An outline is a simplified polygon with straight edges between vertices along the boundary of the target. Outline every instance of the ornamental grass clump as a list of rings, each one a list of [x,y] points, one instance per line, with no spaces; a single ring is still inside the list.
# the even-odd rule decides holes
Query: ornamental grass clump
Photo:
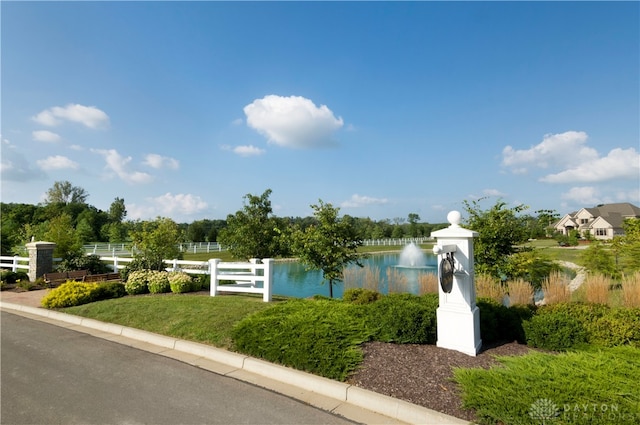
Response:
[[[560,272],[552,272],[543,282],[542,286],[544,294],[544,303],[548,305],[569,302],[571,299],[570,281],[567,275]]]
[[[636,272],[635,274],[628,276],[624,276],[622,283],[622,301],[624,306],[629,307],[636,307],[640,308],[640,272]]]
[[[199,290],[194,283],[193,278],[189,274],[182,272],[169,272],[168,275],[168,279],[171,291],[171,292],[176,293],[184,293]]]
[[[148,289],[150,293],[155,294],[163,293],[167,293],[171,291],[170,284],[168,278],[168,273],[165,271],[156,271],[148,270],[146,276]]]

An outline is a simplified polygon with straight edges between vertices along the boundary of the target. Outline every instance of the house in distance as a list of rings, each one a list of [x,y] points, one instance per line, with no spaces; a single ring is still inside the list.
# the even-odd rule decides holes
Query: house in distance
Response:
[[[554,225],[554,229],[567,236],[571,230],[578,230],[581,236],[586,236],[588,233],[596,239],[603,240],[609,240],[616,236],[624,236],[623,224],[625,219],[630,218],[640,219],[640,208],[630,203],[614,203],[610,204],[602,204],[592,208],[583,208],[579,210],[568,214],[563,217]]]

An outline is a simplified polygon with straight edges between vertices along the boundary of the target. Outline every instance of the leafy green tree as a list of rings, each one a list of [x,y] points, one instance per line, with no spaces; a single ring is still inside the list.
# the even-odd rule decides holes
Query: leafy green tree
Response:
[[[420,216],[416,213],[410,213],[408,214],[408,218],[407,220],[409,224],[409,233],[410,237],[415,237],[419,236],[418,225],[419,219],[420,221]]]
[[[273,216],[270,198],[271,189],[267,189],[263,194],[259,196],[248,194],[244,196],[244,205],[243,209],[227,216],[227,227],[221,230],[218,237],[218,241],[225,246],[234,257],[239,259],[262,258],[269,258],[279,255],[280,237],[282,230],[279,226],[279,221]]]
[[[342,280],[344,267],[351,263],[361,266],[357,249],[364,242],[357,235],[350,222],[339,217],[339,208],[334,207],[329,203],[325,204],[321,199],[318,205],[311,205],[317,223],[303,230],[298,227],[292,233],[292,251],[308,269],[322,270],[324,280],[328,281],[330,297],[333,298],[333,284]]]
[[[517,214],[529,208],[521,204],[512,208],[506,208],[506,203],[500,200],[488,210],[482,210],[479,205],[481,199],[471,203],[464,201],[465,208],[469,216],[465,223],[466,227],[479,233],[474,242],[475,271],[479,273],[485,273],[497,277],[506,278],[506,274],[509,257],[517,251],[517,245],[526,241],[528,236],[526,227],[522,225],[522,221],[518,218]]]
[[[115,223],[119,223],[123,221],[127,214],[125,203],[123,198],[116,197],[110,206],[108,214],[110,222]]]
[[[181,240],[181,234],[178,225],[172,220],[168,218],[158,217],[155,221],[145,221],[141,222],[138,228],[131,232],[131,237],[136,249],[134,257],[136,261],[136,268],[154,270],[164,270],[163,260],[176,259],[182,259],[182,254],[178,245]]]
[[[56,181],[51,188],[47,190],[46,203],[49,204],[53,204],[57,203],[64,204],[68,204],[77,203],[84,204],[89,195],[82,187],[74,186],[68,181]]]
[[[56,246],[54,250],[54,256],[64,259],[76,256],[82,249],[82,243],[78,237],[72,222],[71,217],[67,214],[63,214],[53,218],[48,222],[47,229],[43,236],[45,240],[56,243]]]
[[[619,274],[616,267],[613,253],[600,242],[593,242],[580,255],[582,261],[588,271],[593,273],[597,273],[609,276],[613,278],[618,278]]]

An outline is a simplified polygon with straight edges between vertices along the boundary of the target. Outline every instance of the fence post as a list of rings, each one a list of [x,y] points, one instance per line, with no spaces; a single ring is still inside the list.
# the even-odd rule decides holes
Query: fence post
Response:
[[[17,255],[13,257],[12,270],[13,273],[17,272],[18,261],[18,257]]]
[[[263,294],[263,302],[271,302],[272,298],[272,292],[273,270],[273,259],[264,259],[262,260],[264,267],[264,276],[263,287],[264,291]]]
[[[119,269],[118,268],[118,257],[114,256],[113,270],[116,274],[117,273]]]
[[[209,259],[210,285],[210,296],[214,296],[218,295],[217,287],[219,283],[218,278],[218,265],[221,259]]]

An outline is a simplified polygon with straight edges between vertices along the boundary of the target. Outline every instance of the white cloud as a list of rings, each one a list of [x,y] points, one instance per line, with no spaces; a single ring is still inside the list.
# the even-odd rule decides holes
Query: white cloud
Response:
[[[336,118],[331,110],[325,104],[318,107],[310,100],[299,96],[286,97],[274,95],[268,95],[261,99],[257,99],[243,108],[247,118],[247,125],[266,137],[269,142],[285,147],[296,148],[309,148],[327,146],[336,144],[332,137],[333,133],[341,128],[344,124],[342,118]]]
[[[41,170],[34,167],[31,164],[8,139],[1,138],[2,150],[2,154],[0,160],[0,175],[3,182],[9,181],[20,182],[24,182],[39,179],[45,176]]]
[[[499,197],[503,197],[507,195],[496,189],[485,189],[484,191],[483,189],[483,194],[486,196]]]
[[[589,186],[583,187],[575,187],[571,188],[568,192],[562,194],[562,199],[566,200],[579,205],[596,205],[602,202],[601,197],[600,197],[596,188]]]
[[[156,169],[167,168],[175,170],[179,169],[179,161],[173,158],[163,156],[156,154],[149,154],[145,156],[143,164],[151,167]]]
[[[600,158],[595,158],[584,162],[574,167],[555,174],[551,174],[541,178],[541,181],[549,183],[597,182],[599,182],[616,179],[636,179],[640,178],[640,155],[634,148],[624,149],[617,148],[610,151],[606,157]]]
[[[372,205],[380,205],[388,203],[388,199],[384,198],[376,198],[354,194],[350,199],[345,201],[341,203],[341,207],[346,208],[357,208]]]
[[[240,156],[246,157],[253,156],[257,156],[265,154],[266,150],[256,147],[252,145],[245,145],[233,147],[228,145],[221,145],[221,149],[232,152]]]
[[[103,156],[106,162],[106,169],[112,172],[125,182],[135,184],[142,184],[151,182],[154,178],[150,175],[143,172],[129,170],[129,165],[132,159],[131,157],[124,157],[115,150],[113,149],[108,150],[92,149],[91,151],[99,154]]]
[[[503,150],[502,154],[503,156],[502,165],[511,168],[514,173],[522,174],[527,172],[527,167],[534,166],[542,168],[547,168],[551,166],[559,166],[561,167],[572,166],[591,160],[596,159],[598,155],[595,149],[584,146],[588,138],[586,132],[569,131],[561,134],[547,134],[539,144],[527,150],[517,150],[510,146],[506,146]]]
[[[36,161],[37,165],[43,170],[47,171],[54,170],[76,170],[80,168],[79,164],[72,160],[67,157],[59,155],[55,155]]]
[[[53,132],[45,130],[41,130],[37,131],[33,131],[32,134],[33,140],[42,142],[51,143],[55,143],[61,140],[61,137],[57,134]]]
[[[105,112],[93,106],[86,106],[78,104],[69,104],[63,107],[56,106],[42,111],[32,118],[36,122],[42,125],[49,126],[56,126],[60,124],[64,121],[69,121],[79,123],[89,128],[96,129],[108,126],[109,122],[109,117]]]
[[[154,198],[147,198],[145,204],[141,206],[135,204],[127,205],[128,216],[134,219],[146,219],[159,216],[170,217],[177,221],[177,217],[190,216],[200,213],[208,208],[208,204],[199,197],[191,194],[175,194],[168,193]]]

